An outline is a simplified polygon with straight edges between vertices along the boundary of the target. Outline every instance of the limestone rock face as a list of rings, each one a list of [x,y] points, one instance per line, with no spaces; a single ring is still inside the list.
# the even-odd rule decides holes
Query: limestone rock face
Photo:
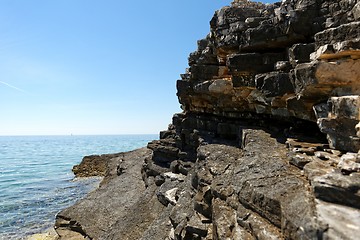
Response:
[[[160,139],[149,143],[148,148],[112,156],[100,164],[94,157],[84,159],[84,163],[74,169],[106,175],[101,186],[83,200],[57,214],[56,229],[62,239],[167,239],[171,240],[208,239],[356,239],[360,230],[360,14],[359,2],[355,0],[284,0],[280,3],[268,4],[255,3],[244,0],[234,0],[231,5],[218,10],[210,21],[211,31],[206,38],[198,41],[198,49],[189,56],[189,67],[177,82],[177,93],[183,112],[175,114],[167,130],[160,132]]]
[[[328,101],[328,114],[323,117],[325,118],[318,118],[318,124],[321,131],[327,134],[330,145],[334,148],[338,148],[344,150],[357,152],[359,149],[360,139],[357,135],[356,125],[360,120],[359,116],[360,106],[360,95],[350,95],[352,96],[335,97],[331,97]]]
[[[332,147],[343,150],[357,152],[360,148],[358,137],[353,133],[341,136],[342,124],[353,131],[356,124],[349,122],[346,117],[335,117],[319,119],[313,110],[317,105],[330,101],[334,97],[351,98],[360,94],[360,23],[357,16],[358,2],[354,1],[287,0],[270,5],[264,5],[247,1],[234,1],[230,7],[226,7],[216,12],[211,22],[211,33],[204,39],[199,41],[198,50],[189,56],[189,70],[177,84],[179,100],[185,112],[204,113],[220,116],[231,117],[235,114],[246,112],[272,115],[282,119],[298,118],[319,123],[319,128],[327,134]],[[358,114],[358,105],[353,107],[353,115]],[[330,126],[324,122],[333,122]],[[329,119],[336,119],[337,123]]]

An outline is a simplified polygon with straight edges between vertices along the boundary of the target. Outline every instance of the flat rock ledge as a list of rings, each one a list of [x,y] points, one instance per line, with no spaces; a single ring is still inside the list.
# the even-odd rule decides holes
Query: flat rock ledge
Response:
[[[144,211],[148,199],[145,192],[151,192],[151,189],[146,189],[142,179],[141,170],[144,159],[150,155],[151,151],[146,148],[142,148],[137,150],[125,153],[117,154],[112,158],[98,158],[107,162],[104,165],[108,166],[105,177],[97,190],[93,191],[83,199],[79,201],[74,205],[60,212],[56,217],[55,229],[61,239],[102,239],[104,234],[109,233],[112,226],[123,219],[125,224],[126,219],[132,217],[128,212],[133,209],[142,202],[144,206]],[[138,224],[139,222],[129,220],[128,224]],[[123,169],[120,174],[119,165]],[[84,158],[86,162],[88,158]],[[162,204],[158,203],[159,207]]]

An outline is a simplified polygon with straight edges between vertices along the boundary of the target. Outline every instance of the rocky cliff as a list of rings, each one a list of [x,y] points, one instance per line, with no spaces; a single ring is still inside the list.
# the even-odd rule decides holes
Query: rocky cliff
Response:
[[[100,188],[75,205],[57,214],[56,230],[63,239],[304,239],[358,239],[360,228],[360,20],[360,2],[356,0],[284,0],[280,3],[264,4],[238,0],[216,12],[210,22],[211,30],[206,38],[198,41],[198,49],[189,55],[189,67],[177,83],[178,96],[183,112],[175,115],[169,129],[160,133],[160,139],[149,143],[148,148],[101,159],[106,162],[105,180]],[[86,169],[86,162],[97,162],[88,160],[76,169]]]

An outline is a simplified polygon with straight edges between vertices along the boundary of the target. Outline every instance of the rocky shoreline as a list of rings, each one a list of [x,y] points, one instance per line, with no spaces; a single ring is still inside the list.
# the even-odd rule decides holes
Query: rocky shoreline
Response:
[[[206,38],[198,41],[198,50],[189,55],[189,67],[177,83],[177,93],[183,112],[174,115],[172,122],[167,130],[160,133],[160,140],[151,141],[147,147],[125,153],[85,157],[82,163],[73,169],[78,176],[98,175],[105,176],[99,188],[74,205],[60,212],[56,218],[55,229],[60,239],[262,239],[357,239],[360,227],[360,2],[353,0],[285,0],[280,3],[264,4],[238,0],[216,12],[210,23],[211,31]]]

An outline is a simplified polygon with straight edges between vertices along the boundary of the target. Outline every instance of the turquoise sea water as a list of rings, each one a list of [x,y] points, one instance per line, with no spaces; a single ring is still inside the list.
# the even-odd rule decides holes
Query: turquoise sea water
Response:
[[[120,135],[116,136],[28,136],[0,137],[0,239],[22,239],[31,234],[42,232],[53,226],[56,214],[61,210],[72,204],[81,198],[98,184],[98,178],[74,180],[74,176],[71,171],[73,165],[80,163],[82,157],[86,155],[112,153],[127,151],[145,146],[150,141],[159,137],[156,135]]]

